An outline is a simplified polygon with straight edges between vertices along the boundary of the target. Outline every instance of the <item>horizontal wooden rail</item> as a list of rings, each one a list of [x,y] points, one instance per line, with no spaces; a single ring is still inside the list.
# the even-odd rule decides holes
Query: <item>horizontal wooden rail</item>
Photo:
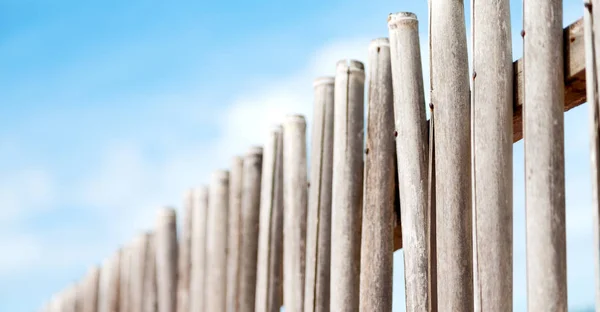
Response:
[[[580,19],[575,22],[564,29],[563,34],[565,95],[564,110],[565,112],[586,102],[585,56],[584,43],[584,35],[583,20]],[[523,138],[523,100],[524,96],[523,81],[523,60],[519,59],[513,63],[514,73],[514,95],[513,118],[513,142],[517,142]],[[402,247],[402,239],[399,201],[397,197],[395,203],[396,221],[396,226],[394,232],[394,244],[396,251]]]

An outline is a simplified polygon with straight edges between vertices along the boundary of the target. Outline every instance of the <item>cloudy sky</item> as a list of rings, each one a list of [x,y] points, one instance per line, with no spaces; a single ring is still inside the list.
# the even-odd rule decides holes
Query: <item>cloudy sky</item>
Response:
[[[0,311],[32,312],[54,293],[77,281],[92,265],[100,263],[139,232],[151,228],[157,208],[163,205],[181,206],[185,189],[207,182],[212,170],[228,167],[232,155],[243,153],[249,145],[264,143],[268,129],[288,113],[305,113],[310,121],[312,105],[312,81],[317,75],[333,74],[337,59],[354,58],[365,61],[369,40],[387,35],[386,17],[389,12],[412,11],[420,17],[422,48],[427,47],[426,1],[346,0],[288,2],[284,1],[181,1],[170,3],[159,1],[34,1],[0,0],[0,248]],[[589,162],[588,108],[585,104],[565,114],[566,142],[569,306],[576,308],[593,305],[593,267]],[[514,302],[516,312],[526,310],[523,142],[514,145]],[[514,59],[522,55],[521,27],[522,23],[521,1],[512,1]],[[396,252],[394,311],[404,311],[402,255]],[[564,0],[564,24],[570,24],[582,15],[581,0]],[[424,50],[424,71],[429,71]],[[470,13],[467,0],[466,21]]]

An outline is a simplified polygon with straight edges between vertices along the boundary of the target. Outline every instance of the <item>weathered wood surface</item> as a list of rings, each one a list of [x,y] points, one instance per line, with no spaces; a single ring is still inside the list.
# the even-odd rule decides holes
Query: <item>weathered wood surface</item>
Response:
[[[150,237],[148,233],[143,233],[135,238],[132,248],[132,254],[130,276],[130,311],[135,312],[144,312],[144,302],[145,298],[144,289],[145,269],[147,258],[146,256]]]
[[[190,280],[191,258],[191,235],[193,220],[192,214],[194,202],[194,195],[193,190],[188,190],[184,196],[183,206],[184,210],[184,214],[181,220],[182,224],[181,229],[181,234],[178,240],[179,249],[178,262],[178,275],[177,298],[177,312],[189,312]]]
[[[306,122],[304,117],[300,115],[288,115],[285,120],[283,130],[283,173],[284,181],[283,188],[285,213],[284,218],[284,305],[286,311],[295,312],[302,312],[304,301],[305,263],[306,227],[308,191],[306,152]]]
[[[99,299],[100,302],[99,306],[100,312],[119,312],[119,303],[120,281],[120,268],[122,256],[122,249],[120,249],[103,263],[101,274],[100,296]]]
[[[242,188],[242,203],[240,213],[241,230],[239,274],[239,302],[237,311],[244,312],[251,312],[255,311],[255,306],[257,266],[257,259],[259,224],[260,200],[263,151],[262,147],[251,147],[243,159]]]
[[[524,69],[523,86],[526,91],[524,95],[524,140],[525,168],[525,189],[528,311],[567,311],[566,235],[565,214],[565,171],[564,148],[564,87],[562,41],[562,0],[525,0],[523,12],[524,30]]]
[[[256,297],[255,302],[255,311],[275,312],[279,311],[282,304],[282,294],[283,274],[282,270],[283,256],[283,148],[282,126],[277,126],[271,131],[267,140],[263,154],[263,164],[261,182],[260,216],[258,241]]]
[[[430,278],[429,263],[431,257],[429,247],[429,241],[428,184],[428,143],[420,48],[417,16],[411,13],[402,12],[395,14],[391,14],[388,19],[388,25],[390,36],[391,63],[392,67],[394,107],[396,136],[397,168],[399,183],[401,210],[401,218],[403,222],[404,240],[403,245],[406,298],[406,311],[433,311],[430,306],[429,285]]]
[[[228,216],[228,238],[227,242],[228,246],[227,265],[227,302],[226,312],[235,312],[239,310],[239,292],[240,290],[239,277],[241,257],[241,222],[242,191],[243,171],[243,160],[241,156],[237,156],[232,159],[230,171],[229,201]]]
[[[313,122],[312,126],[310,164],[310,181],[308,205],[307,222],[306,271],[304,307],[304,312],[329,311],[330,283],[331,231],[332,170],[333,166],[333,125],[334,91],[334,77],[320,77],[313,82],[314,98]]]
[[[156,269],[156,253],[155,234],[149,231],[147,238],[147,243],[146,247],[145,258],[143,288],[143,312],[156,312],[158,308],[157,290]]]
[[[160,210],[157,217],[155,235],[156,268],[157,284],[158,312],[176,312],[177,296],[177,267],[178,251],[177,240],[176,217],[176,213],[174,209],[169,207],[165,207]]]
[[[80,312],[98,312],[99,300],[98,302],[99,292],[100,278],[101,272],[99,267],[93,267],[88,273],[86,277],[81,286],[83,286],[82,293]]]
[[[389,209],[394,204],[395,188],[395,173],[394,155],[395,151],[394,130],[394,116],[390,44],[388,38],[379,38],[372,41],[369,46],[369,58],[367,66],[369,71],[367,132],[364,173],[365,177],[364,194],[364,203],[362,221],[360,284],[360,311],[392,311],[393,269],[393,245],[394,211]]]
[[[331,293],[330,302],[331,311],[359,311],[359,306],[360,249],[361,245],[361,216],[363,204],[363,169],[364,121],[364,87],[365,77],[364,66],[361,62],[352,60],[342,60],[337,63],[335,80],[334,105],[334,144],[332,190],[331,284],[330,289]]]
[[[206,283],[207,278],[206,267],[207,225],[209,190],[207,186],[202,186],[194,189],[194,203],[193,216],[192,247],[191,256],[192,256],[191,279],[191,291],[193,295],[190,298],[190,311],[205,311],[205,297],[207,292]]]

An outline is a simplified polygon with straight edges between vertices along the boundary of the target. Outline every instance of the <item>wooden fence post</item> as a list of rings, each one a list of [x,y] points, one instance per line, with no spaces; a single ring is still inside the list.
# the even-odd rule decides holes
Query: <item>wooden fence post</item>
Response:
[[[240,247],[239,292],[239,309],[235,311],[245,311],[252,312],[255,308],[257,265],[257,253],[258,243],[259,221],[260,197],[263,151],[262,147],[252,147],[244,158],[243,165],[242,202],[240,214],[241,238]]]
[[[94,266],[89,272],[84,280],[82,290],[82,303],[81,312],[99,312],[99,292],[100,274],[101,272],[99,267]]]
[[[364,135],[364,82],[365,78],[364,65],[360,62],[352,60],[342,60],[337,63],[336,69],[334,99],[334,145],[332,187],[332,231],[331,244],[332,248],[331,261],[331,311],[357,311],[359,307],[359,289],[361,234],[361,214],[363,199],[363,157]]]
[[[182,223],[181,234],[178,241],[179,246],[178,263],[177,310],[179,312],[189,312],[190,308],[189,305],[191,254],[191,234],[193,223],[192,213],[194,202],[194,197],[193,190],[188,190],[184,197],[184,214],[181,220]]]
[[[131,246],[125,245],[121,250],[120,260],[119,287],[119,312],[130,312],[130,298],[129,294],[130,286],[131,257]]]
[[[364,205],[362,219],[362,229],[360,283],[360,311],[392,311],[393,244],[395,180],[394,154],[395,150],[392,80],[389,39],[385,38],[372,40],[369,46],[369,59],[368,68],[369,72],[368,117],[365,168]]]
[[[283,260],[283,167],[282,128],[277,125],[270,133],[263,155],[263,164],[261,182],[260,217],[258,242],[256,296],[255,311],[274,312],[280,311],[282,300],[281,288],[283,281],[281,268]]]
[[[510,9],[509,0],[503,0],[494,2],[474,1],[472,14],[473,66],[472,84],[473,138],[474,197],[475,213],[474,218],[477,283],[475,285],[475,293],[479,295],[477,309],[484,311],[512,311],[513,264],[513,232],[512,159],[513,80]]]
[[[437,269],[442,274],[437,275],[439,311],[473,311],[473,277],[471,175],[470,104],[467,49],[463,2],[450,0],[431,0],[431,97],[434,109],[435,121],[435,156],[437,233]]]
[[[157,219],[155,234],[155,241],[157,286],[158,312],[175,312],[177,301],[177,266],[178,260],[176,218],[176,213],[174,209],[169,207],[164,207],[159,211]]]
[[[235,156],[232,161],[230,176],[228,222],[228,231],[227,280],[227,312],[238,312],[240,300],[240,284],[239,280],[240,274],[240,263],[242,260],[240,251],[241,247],[241,225],[240,221],[241,217],[242,195],[243,165],[243,157]]]
[[[299,115],[290,115],[285,118],[283,133],[283,148],[284,204],[285,210],[284,221],[284,304],[286,311],[297,312],[302,312],[304,300],[305,262],[306,219],[307,199],[306,137],[306,123],[304,117]]]
[[[528,311],[567,311],[566,250],[565,212],[564,143],[564,84],[563,67],[562,0],[525,0],[523,10],[524,32],[524,127],[525,179],[527,239],[527,277]]]
[[[131,250],[132,254],[131,255],[130,284],[130,311],[135,312],[144,312],[144,302],[146,299],[146,295],[144,292],[145,276],[146,270],[145,270],[147,258],[147,253],[150,236],[148,233],[142,233],[136,237]]]
[[[99,302],[99,312],[119,312],[119,303],[120,281],[120,264],[122,249],[120,249],[103,263],[101,274]]]
[[[195,206],[192,214],[194,219],[193,223],[192,240],[191,292],[190,312],[192,311],[205,312],[205,295],[208,291],[205,285],[206,278],[207,234],[208,206],[209,198],[208,187],[202,186],[195,189],[195,201],[194,199]]]
[[[586,61],[585,65],[586,71],[586,91],[590,114],[591,159],[592,190],[593,200],[593,224],[594,240],[595,272],[596,282],[595,286],[596,304],[596,309],[600,309],[600,167],[600,115],[598,81],[599,68],[596,63],[600,56],[596,57],[600,50],[600,41],[596,41],[595,34],[598,34],[600,30],[600,7],[593,5],[592,0],[585,0],[584,20],[585,52]],[[598,23],[593,23],[595,19]]]
[[[330,302],[331,228],[332,173],[333,165],[333,139],[334,77],[320,77],[313,82],[314,94],[314,104],[310,159],[310,181],[307,217],[306,262],[304,312],[328,311]]]
[[[145,256],[143,287],[143,312],[157,312],[158,307],[157,290],[156,251],[155,234],[150,231],[147,235],[147,242]]]
[[[428,202],[428,143],[419,35],[417,16],[412,13],[400,12],[389,16],[388,23],[390,42],[396,137],[396,143],[401,211],[406,297],[406,311],[436,311],[431,302],[430,293],[437,290],[429,288],[431,273],[429,269],[430,261],[435,255],[430,254],[430,236]]]
[[[209,200],[209,206],[207,230],[208,243],[207,254],[207,264],[206,269],[207,275],[205,301],[206,299],[206,311],[226,311],[227,273],[227,242],[229,194],[229,171],[220,170],[213,173],[210,189]]]

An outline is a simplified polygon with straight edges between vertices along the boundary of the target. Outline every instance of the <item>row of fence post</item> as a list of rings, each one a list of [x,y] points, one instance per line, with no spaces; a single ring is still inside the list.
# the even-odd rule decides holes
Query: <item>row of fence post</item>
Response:
[[[305,117],[291,114],[270,132],[264,147],[251,147],[243,157],[234,157],[230,171],[214,171],[210,184],[190,191],[186,197],[182,229],[177,239],[175,211],[171,208],[160,210],[155,229],[125,246],[81,282],[58,295],[46,311],[109,312],[276,311],[283,305],[287,311],[392,311],[392,283],[396,195],[399,191],[407,311],[512,311],[513,242],[512,163],[514,86],[509,1],[472,2],[473,69],[469,79],[464,5],[461,1],[429,0],[431,104],[429,125],[427,121],[417,17],[411,13],[391,14],[388,18],[389,38],[374,39],[368,48],[368,116],[365,136],[365,66],[357,60],[343,60],[337,63],[334,76],[314,80],[314,110],[311,138],[307,143]],[[524,116],[528,311],[567,311],[566,271],[563,95],[562,0],[525,0],[524,5]],[[587,89],[592,105],[592,145],[595,204],[596,259],[598,263],[598,163],[599,147],[597,69],[593,18],[600,10],[588,2],[586,16]]]

